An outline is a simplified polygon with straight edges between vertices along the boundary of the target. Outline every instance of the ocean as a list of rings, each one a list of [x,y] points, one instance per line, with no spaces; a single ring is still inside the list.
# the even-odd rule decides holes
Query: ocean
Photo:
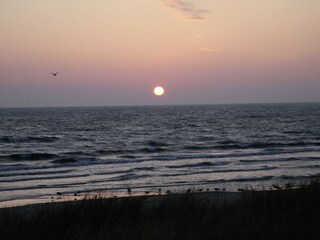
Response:
[[[219,190],[236,191],[240,188],[249,189],[271,189],[273,184],[283,186],[288,183],[307,181],[320,176],[320,103],[307,103],[303,104],[267,104],[221,105],[159,106],[115,107],[76,107],[54,108],[0,108],[0,201],[49,197],[59,192],[66,195],[77,192],[86,193],[126,193],[128,186],[135,192],[152,192],[178,191],[182,192],[187,189],[209,191]]]

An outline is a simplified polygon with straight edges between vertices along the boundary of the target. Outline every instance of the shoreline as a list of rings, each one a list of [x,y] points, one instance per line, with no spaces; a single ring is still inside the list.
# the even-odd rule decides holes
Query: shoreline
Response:
[[[4,208],[26,207],[27,206],[34,205],[62,203],[76,202],[88,200],[103,199],[114,199],[143,197],[145,198],[156,199],[164,197],[173,196],[179,196],[187,194],[200,197],[208,197],[211,199],[221,199],[225,200],[234,199],[240,198],[243,192],[233,192],[213,191],[208,192],[198,192],[182,193],[184,192],[178,193],[173,193],[169,194],[165,193],[160,194],[156,193],[152,193],[146,194],[142,192],[138,192],[130,194],[122,193],[115,194],[113,193],[99,193],[81,194],[76,196],[72,195],[64,195],[51,197],[47,196],[36,198],[32,198],[20,199],[4,201],[0,202],[0,210]],[[269,191],[274,191],[273,189]]]
[[[95,197],[87,197],[82,200],[32,204],[21,206],[0,208],[0,240],[44,240],[58,239],[73,240],[87,239],[98,240],[109,239],[126,240],[129,235],[131,240],[155,239],[177,240],[212,239],[226,240],[233,239],[261,240],[270,239],[298,239],[318,239],[320,232],[319,224],[320,206],[320,182],[312,182],[308,186],[292,189],[265,191],[224,192],[197,192],[177,194],[131,196],[111,198],[103,198],[102,195]]]
[[[228,201],[237,200],[241,198],[244,194],[259,194],[272,193],[297,190],[304,187],[306,185],[303,185],[290,188],[279,189],[259,190],[245,190],[241,189],[241,191],[205,191],[201,192],[197,191],[192,191],[188,193],[184,192],[164,193],[151,192],[147,194],[144,192],[135,192],[130,194],[121,192],[117,193],[105,193],[101,192],[97,193],[85,193],[76,195],[70,194],[59,195],[51,196],[44,196],[36,198],[32,198],[20,199],[4,201],[0,202],[0,210],[6,208],[24,207],[41,205],[50,204],[69,203],[74,202],[74,203],[88,200],[94,200],[98,199],[103,200],[113,199],[132,198],[144,198],[156,200],[166,197],[170,197],[190,195],[194,196],[200,199],[205,199],[215,201]]]
[[[209,196],[213,199],[217,197],[229,200],[230,196],[241,196],[244,192],[248,193],[253,192],[268,192],[279,191],[292,190],[302,188],[308,186],[308,183],[313,181],[317,182],[317,177],[313,180],[309,180],[308,182],[300,180],[299,182],[289,182],[280,187],[274,184],[268,187],[262,186],[258,188],[247,187],[245,188],[238,188],[238,191],[232,191],[224,189],[217,188],[213,190],[198,188],[192,185],[191,188],[170,189],[165,189],[161,192],[155,190],[145,191],[134,191],[134,189],[128,193],[128,191],[107,191],[96,192],[92,191],[86,192],[69,192],[65,193],[61,191],[54,194],[49,195],[45,195],[38,197],[34,197],[0,201],[0,209],[5,208],[25,206],[29,205],[38,204],[58,203],[63,202],[70,202],[81,201],[87,199],[94,199],[98,198],[107,199],[114,198],[137,197],[158,197],[171,195],[178,195],[191,194],[199,196]]]

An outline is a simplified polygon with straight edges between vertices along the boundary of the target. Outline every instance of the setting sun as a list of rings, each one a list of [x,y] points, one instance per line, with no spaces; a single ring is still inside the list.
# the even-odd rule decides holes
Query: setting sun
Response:
[[[158,86],[159,87],[154,88],[154,94],[157,96],[162,96],[164,93],[164,89],[162,87]]]

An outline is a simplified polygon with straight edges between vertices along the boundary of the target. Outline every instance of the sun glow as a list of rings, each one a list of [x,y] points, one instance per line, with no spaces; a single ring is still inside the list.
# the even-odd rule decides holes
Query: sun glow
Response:
[[[159,87],[154,88],[154,94],[157,96],[162,96],[164,93],[164,89],[162,87],[158,86]]]

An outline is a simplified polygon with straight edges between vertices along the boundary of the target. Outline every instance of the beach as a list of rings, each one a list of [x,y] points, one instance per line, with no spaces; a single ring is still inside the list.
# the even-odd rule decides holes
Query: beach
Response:
[[[34,198],[13,200],[0,202],[0,209],[3,208],[19,207],[23,206],[43,204],[71,202],[76,202],[86,200],[99,199],[124,198],[143,197],[147,197],[151,199],[161,199],[161,197],[172,196],[176,196],[186,194],[186,191],[183,192],[176,191],[175,193],[171,193],[147,192],[134,192],[129,194],[121,192],[117,193],[105,193],[101,192],[97,193],[85,193],[83,194],[79,193],[64,195],[59,192],[52,196],[46,196],[39,198]],[[190,194],[194,194],[199,198],[203,198],[215,200],[223,199],[224,200],[230,200],[237,199],[241,196],[242,192],[228,192],[222,191],[208,192],[210,191],[200,192],[195,190],[187,189],[190,190]]]
[[[233,193],[224,192],[220,193],[191,193],[145,196],[138,196],[111,198],[86,198],[85,200],[38,204],[0,209],[0,240],[15,239],[145,239],[283,239],[318,239],[320,232],[319,228],[320,200],[320,185],[315,181],[306,186],[294,189],[266,191],[249,191]]]

